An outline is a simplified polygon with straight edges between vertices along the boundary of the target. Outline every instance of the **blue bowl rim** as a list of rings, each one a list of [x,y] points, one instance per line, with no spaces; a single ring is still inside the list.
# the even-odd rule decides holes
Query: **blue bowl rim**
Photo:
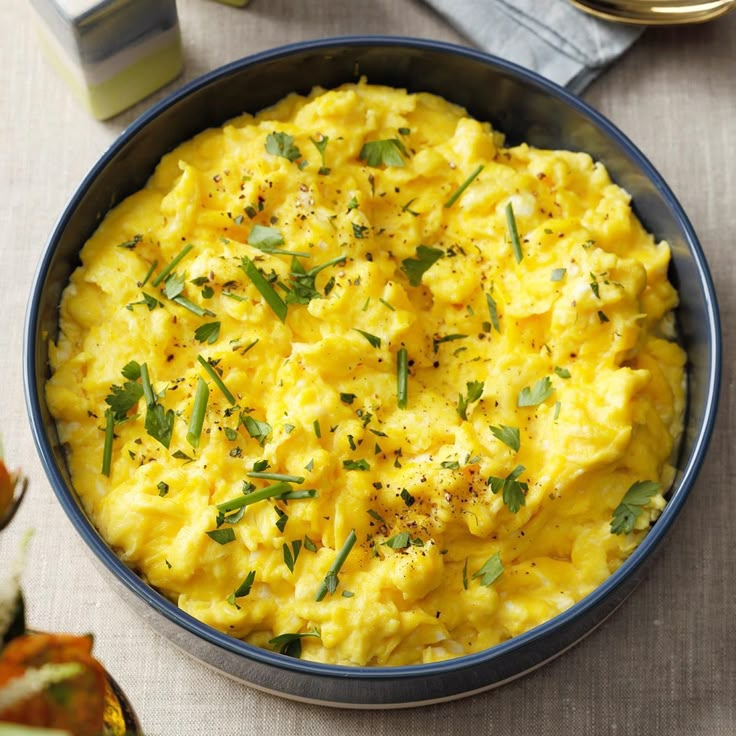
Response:
[[[334,37],[293,43],[266,50],[228,63],[190,81],[149,108],[127,127],[95,163],[76,190],[53,229],[35,274],[28,304],[24,333],[23,374],[27,410],[36,447],[55,494],[74,527],[99,560],[133,593],[166,618],[202,639],[228,651],[267,665],[313,676],[374,680],[419,678],[461,671],[497,659],[538,641],[569,625],[589,613],[637,571],[666,535],[681,510],[704,461],[716,418],[721,379],[721,326],[715,289],[704,254],[694,230],[677,198],[652,164],[629,138],[609,120],[577,96],[535,72],[490,54],[447,42],[401,36],[359,35]],[[346,666],[309,662],[262,649],[218,631],[181,610],[125,566],[106,544],[74,500],[55,462],[43,428],[43,419],[35,387],[36,364],[34,344],[42,287],[53,257],[54,245],[83,196],[101,171],[126,143],[161,113],[190,94],[215,80],[251,66],[305,51],[325,51],[348,45],[359,47],[406,47],[413,50],[437,51],[468,58],[509,74],[567,104],[586,117],[622,148],[660,192],[681,229],[697,267],[709,316],[708,327],[711,371],[709,377],[703,422],[698,429],[690,459],[663,512],[636,550],[607,580],[587,596],[559,615],[528,631],[483,651],[435,663],[389,667]]]

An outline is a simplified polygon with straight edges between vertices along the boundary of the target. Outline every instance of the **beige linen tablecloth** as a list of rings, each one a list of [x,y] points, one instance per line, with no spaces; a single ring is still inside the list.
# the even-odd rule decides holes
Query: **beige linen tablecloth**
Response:
[[[0,257],[1,273],[0,426],[10,464],[24,467],[31,480],[31,493],[13,525],[0,539],[0,567],[5,568],[26,528],[35,528],[24,584],[31,623],[38,628],[96,634],[95,651],[131,697],[148,736],[179,736],[198,733],[279,735],[386,734],[635,734],[643,736],[732,736],[736,731],[736,542],[736,515],[733,380],[736,246],[736,13],[705,26],[648,31],[632,50],[588,90],[584,97],[621,127],[649,156],[679,197],[703,243],[720,296],[725,342],[724,378],[719,419],[708,462],[677,525],[642,585],[605,625],[555,662],[503,688],[462,701],[407,711],[354,713],[285,701],[240,685],[194,662],[145,626],[112,593],[54,498],[33,446],[22,392],[21,359],[24,312],[33,274],[51,227],[83,175],[121,130],[152,102],[152,98],[108,123],[95,122],[80,108],[39,53],[24,0],[4,0],[0,27],[1,163]],[[440,18],[417,0],[332,1],[254,0],[250,8],[239,10],[205,0],[178,0],[186,52],[186,75],[161,93],[223,63],[272,46],[303,39],[354,33],[383,33],[420,36],[463,42]]]

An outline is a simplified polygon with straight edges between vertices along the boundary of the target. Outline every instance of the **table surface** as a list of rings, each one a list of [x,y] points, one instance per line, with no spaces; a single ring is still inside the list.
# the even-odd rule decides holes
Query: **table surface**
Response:
[[[467,43],[419,0],[330,1],[255,0],[244,10],[204,0],[179,0],[179,14],[185,46],[185,73],[177,82],[111,121],[99,123],[84,113],[40,53],[30,22],[27,0],[9,0],[0,29],[0,93],[3,113],[0,119],[1,263],[8,282],[0,291],[0,314],[4,314],[0,355],[2,433],[9,465],[23,467],[31,480],[30,494],[16,520],[0,539],[0,575],[14,555],[24,530],[35,529],[24,580],[31,625],[49,630],[96,634],[95,652],[131,697],[148,736],[188,735],[200,724],[213,732],[275,734],[388,733],[617,734],[732,736],[736,731],[736,587],[733,583],[736,566],[736,496],[728,479],[736,476],[736,454],[728,450],[736,415],[732,394],[734,339],[736,197],[736,13],[702,26],[648,30],[632,50],[588,89],[583,97],[617,124],[647,154],[678,196],[701,239],[719,294],[724,336],[724,374],[719,417],[707,464],[676,527],[643,582],[614,617],[572,650],[534,673],[494,691],[456,702],[414,710],[361,712],[331,709],[278,699],[232,681],[193,661],[146,627],[113,593],[56,501],[40,465],[31,436],[23,396],[21,361],[24,312],[33,274],[50,229],[81,178],[122,129],[154,101],[184,82],[231,60],[276,45],[310,38],[359,33],[410,35]]]

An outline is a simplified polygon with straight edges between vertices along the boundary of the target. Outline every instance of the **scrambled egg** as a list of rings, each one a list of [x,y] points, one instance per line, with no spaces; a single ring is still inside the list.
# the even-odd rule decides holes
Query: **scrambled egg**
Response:
[[[646,233],[630,208],[629,198],[587,154],[505,146],[502,134],[438,97],[362,83],[290,97],[255,116],[245,115],[187,141],[163,158],[146,187],[112,210],[86,245],[61,302],[61,331],[52,349],[47,399],[59,428],[76,490],[101,533],[124,561],[187,612],[211,626],[257,645],[316,661],[361,665],[400,665],[436,661],[485,649],[538,625],[592,592],[630,555],[664,506],[684,408],[684,354],[673,339],[676,292],[666,278],[670,249]]]

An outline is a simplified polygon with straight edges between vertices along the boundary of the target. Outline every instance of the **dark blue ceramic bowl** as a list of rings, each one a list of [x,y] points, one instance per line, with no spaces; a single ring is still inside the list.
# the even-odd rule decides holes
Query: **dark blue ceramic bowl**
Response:
[[[720,376],[721,337],[716,297],[704,255],[684,212],[659,174],[630,141],[606,119],[568,92],[522,68],[468,49],[431,41],[378,37],[356,37],[304,43],[262,53],[228,65],[189,84],[148,111],[125,131],[84,179],[60,219],[46,247],[31,293],[25,334],[24,369],[28,410],[37,447],[53,488],[66,513],[124,598],[157,630],[195,658],[256,687],[291,698],[347,707],[400,707],[452,699],[496,686],[536,667],[565,650],[603,621],[630,593],[681,510],[702,465],[715,418]],[[634,209],[648,230],[671,244],[673,256],[671,277],[682,298],[677,313],[680,336],[688,354],[688,409],[676,480],[666,508],[638,549],[601,587],[566,612],[527,633],[483,652],[435,664],[390,668],[354,668],[314,664],[259,649],[215,631],[180,610],[121,563],[88,520],[73,489],[53,421],[45,403],[43,387],[48,374],[47,338],[57,334],[57,304],[82,246],[108,210],[144,185],[162,155],[184,140],[245,111],[256,112],[293,91],[307,93],[315,84],[328,88],[356,79],[365,74],[369,81],[440,94],[506,133],[510,143],[525,141],[536,146],[586,151],[606,165],[613,179],[633,196]]]

